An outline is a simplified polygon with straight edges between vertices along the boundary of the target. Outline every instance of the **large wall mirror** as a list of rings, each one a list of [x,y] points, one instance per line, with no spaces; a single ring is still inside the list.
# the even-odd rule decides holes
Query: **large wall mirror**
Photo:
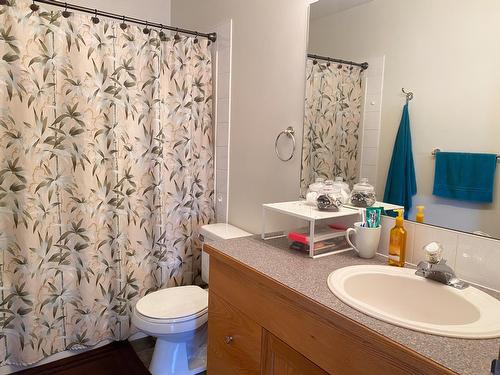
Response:
[[[500,0],[436,0],[319,0],[311,4],[308,43],[308,53],[313,56],[307,58],[305,112],[302,154],[301,189],[303,193],[316,177],[329,178],[342,176],[351,186],[365,176],[376,189],[378,199],[383,200],[396,137],[402,118],[403,108],[409,98],[408,109],[417,191],[412,200],[412,208],[407,212],[409,220],[415,220],[417,205],[424,205],[425,223],[500,239],[500,170],[495,171],[500,150]],[[489,197],[478,200],[474,190],[458,197],[448,194],[436,193],[434,184],[452,181],[459,188],[484,190]],[[473,164],[467,164],[472,171],[463,172],[463,159],[470,156]],[[483,163],[478,164],[478,154],[486,155]],[[445,177],[435,181],[436,172]],[[403,93],[402,89],[413,94],[412,98]],[[440,152],[438,168],[436,150]]]

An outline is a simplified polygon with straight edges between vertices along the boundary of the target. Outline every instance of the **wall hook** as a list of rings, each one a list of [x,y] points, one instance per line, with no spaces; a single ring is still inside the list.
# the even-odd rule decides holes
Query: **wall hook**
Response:
[[[406,101],[407,103],[412,100],[414,96],[413,92],[408,91],[408,92],[403,88],[402,87],[402,91],[406,96]]]

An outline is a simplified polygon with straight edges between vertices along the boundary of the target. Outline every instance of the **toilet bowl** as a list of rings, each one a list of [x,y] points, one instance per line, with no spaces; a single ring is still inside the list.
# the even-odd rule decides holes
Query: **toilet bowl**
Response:
[[[201,360],[198,352],[203,350],[203,341],[199,336],[206,336],[206,323],[208,319],[208,292],[197,286],[182,286],[163,289],[149,294],[139,300],[136,305],[132,317],[132,323],[143,332],[157,338],[155,349],[150,366],[151,373],[155,375],[171,375],[175,374],[184,375],[197,374],[206,368],[206,361]],[[202,341],[197,346],[195,341]]]
[[[151,293],[141,298],[135,305],[132,316],[132,322],[140,331],[157,338],[153,357],[149,369],[153,375],[187,375],[198,374],[206,369],[206,353],[208,306],[208,291],[198,286],[190,285],[162,289]],[[202,227],[201,232],[205,241],[210,240],[227,239],[246,236],[250,234],[228,224],[210,224]],[[208,284],[208,268],[209,256],[203,251],[202,258],[202,280]]]

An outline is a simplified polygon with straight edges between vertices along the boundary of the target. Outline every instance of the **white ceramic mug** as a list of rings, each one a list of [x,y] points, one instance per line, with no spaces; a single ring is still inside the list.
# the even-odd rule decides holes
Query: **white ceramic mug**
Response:
[[[362,227],[361,222],[357,222],[354,224],[354,228],[348,228],[346,232],[346,239],[349,244],[353,247],[361,258],[373,258],[377,251],[379,243],[381,232],[381,227],[374,228]],[[350,234],[354,232],[355,234],[354,241],[356,245],[353,244],[350,239]]]

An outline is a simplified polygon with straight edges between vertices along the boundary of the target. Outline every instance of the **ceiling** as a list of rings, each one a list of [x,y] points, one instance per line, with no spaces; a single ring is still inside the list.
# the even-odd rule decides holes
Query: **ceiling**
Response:
[[[310,19],[314,20],[325,16],[333,13],[337,13],[356,6],[373,1],[371,0],[318,0],[320,1],[313,2],[310,7]]]

